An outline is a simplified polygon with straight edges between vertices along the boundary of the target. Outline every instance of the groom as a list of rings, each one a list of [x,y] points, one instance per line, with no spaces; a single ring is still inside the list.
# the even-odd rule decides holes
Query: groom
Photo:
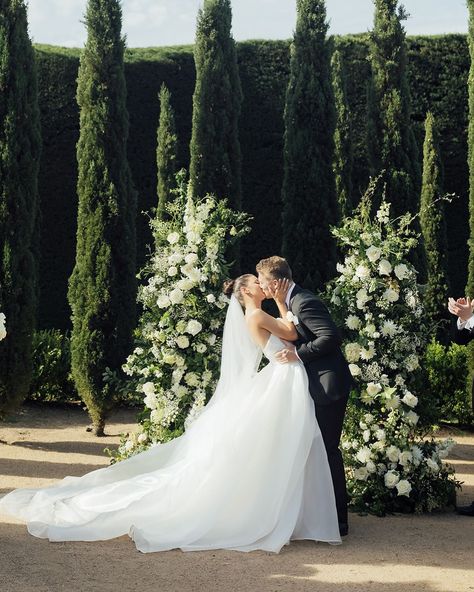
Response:
[[[291,283],[286,299],[287,307],[295,317],[294,322],[299,338],[295,345],[283,350],[276,355],[279,362],[286,363],[299,360],[303,362],[308,375],[310,393],[314,401],[316,416],[322,435],[326,449],[334,487],[340,534],[344,536],[348,534],[347,494],[343,460],[339,445],[348,397],[353,384],[348,365],[340,349],[341,341],[337,327],[332,320],[326,307],[312,292],[304,289],[292,282],[292,272],[286,260],[278,255],[262,260],[256,266],[259,283],[267,298],[271,298],[271,289],[275,287],[278,279],[288,279]]]

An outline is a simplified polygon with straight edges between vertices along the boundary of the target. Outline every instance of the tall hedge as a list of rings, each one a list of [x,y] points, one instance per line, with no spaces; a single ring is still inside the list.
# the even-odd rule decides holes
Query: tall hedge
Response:
[[[212,193],[221,198],[227,198],[231,207],[239,210],[242,204],[241,185],[241,155],[238,124],[241,109],[242,93],[238,69],[236,47],[231,34],[232,20],[231,0],[205,0],[203,8],[199,10],[194,51],[196,74],[196,83],[193,99],[192,130],[190,149],[190,179],[195,197],[201,197],[208,193]]]
[[[446,303],[450,294],[447,264],[447,242],[444,204],[441,199],[443,195],[442,182],[442,171],[439,151],[437,127],[432,113],[428,112],[425,124],[425,137],[423,149],[423,169],[420,208],[420,222],[425,248],[427,263],[427,278],[426,291],[424,295],[424,305],[427,316],[433,327],[443,319],[447,319]],[[444,326],[441,332],[446,333],[446,329]]]
[[[27,10],[24,0],[0,0],[0,311],[6,315],[7,325],[7,337],[0,342],[0,418],[17,408],[27,396],[32,375],[32,340],[36,322],[38,281],[39,211],[38,176],[41,147],[40,117],[38,103],[35,55],[28,35]]]
[[[369,44],[371,71],[368,94],[367,145],[372,176],[383,172],[383,178],[386,184],[387,198],[391,203],[393,215],[399,215],[408,211],[417,212],[419,205],[420,172],[418,164],[419,156],[411,123],[411,102],[407,71],[407,58],[405,34],[401,21],[405,18],[402,8],[398,8],[398,0],[374,0],[375,6],[374,27],[369,38]]]
[[[131,349],[133,328],[135,321],[136,268],[135,253],[135,232],[136,200],[127,159],[128,116],[126,106],[126,88],[123,67],[124,40],[121,35],[121,8],[119,0],[89,0],[85,18],[88,35],[79,70],[77,99],[80,110],[80,135],[77,147],[79,204],[78,212],[76,260],[69,287],[69,301],[71,306],[73,327],[71,341],[72,372],[78,393],[86,405],[97,435],[103,435],[105,420],[113,404],[113,389],[103,376],[107,373],[118,373]]]
[[[290,72],[285,109],[284,164],[282,230],[283,234],[282,251],[289,262],[298,282],[310,289],[322,289],[325,283],[335,275],[336,249],[330,229],[340,219],[333,168],[334,149],[335,112],[330,63],[330,45],[326,36],[328,27],[324,0],[297,0],[297,20],[294,40],[291,47]]]
[[[334,50],[331,61],[332,76],[336,114],[336,123],[334,137],[334,145],[335,149],[334,158],[334,169],[336,188],[336,193],[339,204],[341,215],[346,216],[350,214],[352,210],[352,180],[353,158],[353,149],[351,115],[348,104],[347,97],[346,71],[340,50]]]
[[[158,179],[157,186],[158,203],[157,210],[157,218],[162,219],[165,215],[165,207],[172,197],[172,191],[175,185],[175,180],[177,161],[177,151],[178,139],[175,130],[175,120],[174,111],[171,104],[171,95],[164,82],[160,91],[160,116],[157,137],[157,175]]]
[[[44,328],[68,328],[70,314],[66,299],[67,281],[74,263],[77,199],[75,185],[77,174],[75,147],[79,133],[79,114],[74,98],[80,50],[36,46],[39,81],[39,96],[44,141],[39,180],[43,217],[41,275],[40,325]],[[289,43],[285,41],[249,41],[236,44],[243,98],[239,129],[242,152],[242,208],[254,215],[253,231],[242,243],[242,271],[252,271],[256,260],[281,250],[281,192],[283,172],[283,114],[289,71]],[[448,264],[452,293],[459,296],[465,292],[469,233],[467,143],[467,79],[470,61],[466,35],[448,35],[407,37],[408,75],[412,98],[412,124],[421,153],[426,112],[431,109],[437,122],[444,175],[444,191],[458,194],[460,198],[445,206],[448,236]],[[179,138],[178,168],[189,165],[189,151],[195,71],[192,46],[168,48],[128,49],[125,54],[125,71],[128,89],[127,104],[130,117],[128,156],[139,195],[137,222],[137,265],[142,267],[151,239],[147,218],[140,213],[156,207],[156,122],[159,116],[159,104],[156,99],[163,81],[171,91],[176,117],[176,130]],[[351,114],[354,161],[352,175],[355,204],[366,187],[369,175],[366,128],[367,110],[367,83],[370,71],[368,59],[368,35],[336,36],[334,45],[341,54],[346,72],[347,99]]]

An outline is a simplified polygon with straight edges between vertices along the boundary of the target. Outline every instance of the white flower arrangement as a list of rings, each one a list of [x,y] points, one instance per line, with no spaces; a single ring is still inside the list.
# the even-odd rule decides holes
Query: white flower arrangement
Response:
[[[428,334],[424,321],[415,270],[406,256],[417,243],[417,237],[410,228],[411,218],[407,215],[395,221],[390,220],[388,203],[384,201],[373,219],[369,214],[371,207],[369,190],[353,217],[345,219],[341,228],[332,230],[346,258],[337,265],[339,276],[328,286],[327,299],[333,303],[332,312],[345,330],[346,338],[343,350],[358,388],[353,394],[342,442],[342,447],[349,479],[348,484],[353,506],[362,511],[370,511],[381,515],[389,511],[417,511],[432,510],[447,503],[448,495],[457,485],[450,468],[442,463],[452,442],[423,441],[419,427],[420,417],[416,411],[419,403],[412,384]],[[331,297],[337,293],[337,302]],[[430,491],[429,497],[422,492]]]
[[[144,394],[144,414],[137,433],[125,436],[114,458],[120,461],[157,443],[166,441],[181,434],[201,412],[214,389],[220,366],[221,337],[228,299],[221,291],[223,282],[229,276],[229,267],[224,257],[230,244],[248,232],[248,215],[229,210],[224,201],[208,196],[202,200],[193,199],[182,183],[176,199],[169,207],[170,220],[152,222],[156,251],[141,274],[145,281],[139,290],[138,299],[144,309],[137,333],[136,347],[124,366],[124,371],[137,382],[137,391]]]

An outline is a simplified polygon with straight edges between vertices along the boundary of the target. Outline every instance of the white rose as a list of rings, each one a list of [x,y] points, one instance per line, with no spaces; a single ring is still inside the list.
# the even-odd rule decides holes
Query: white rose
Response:
[[[172,266],[174,266],[182,261],[182,257],[181,253],[177,252],[173,253],[168,257],[168,263]]]
[[[179,288],[175,288],[170,292],[169,297],[172,303],[177,305],[178,304],[182,303],[184,299],[184,293]]]
[[[407,480],[400,480],[396,485],[397,492],[399,496],[405,496],[409,497],[409,495],[412,489],[412,487],[409,481]]]
[[[357,376],[361,374],[361,371],[359,367],[355,364],[349,364],[349,369],[351,373],[352,376]]]
[[[376,262],[381,256],[381,249],[377,247],[372,246],[367,249],[366,250],[366,254],[368,258],[371,262]]]
[[[374,396],[378,394],[382,389],[381,385],[377,383],[371,382],[369,382],[366,387],[367,391],[368,394],[373,397]]]
[[[214,294],[208,294],[206,297],[207,302],[211,304],[216,302],[216,298],[215,298]]]
[[[200,322],[196,320],[192,319],[187,324],[186,328],[186,332],[194,336],[198,334],[202,329],[202,326]]]
[[[214,334],[212,334],[208,336],[207,340],[209,344],[209,345],[213,346],[215,344],[216,340],[216,335]]]
[[[168,269],[168,276],[173,277],[177,275],[178,271],[177,267],[173,266]]]
[[[419,417],[415,412],[411,411],[404,415],[405,421],[410,425],[414,426],[418,423]]]
[[[170,244],[176,244],[179,240],[180,236],[178,232],[173,232],[168,235],[167,239]]]
[[[369,473],[366,467],[364,466],[365,467],[361,467],[354,470],[354,478],[357,480],[362,481],[366,481],[369,475]]]
[[[179,348],[184,349],[188,348],[190,344],[188,337],[184,335],[181,335],[176,338],[176,344],[177,344]]]
[[[386,450],[386,455],[388,459],[392,462],[398,462],[399,457],[401,453],[400,449],[394,445],[390,445]]]
[[[124,447],[127,452],[129,452],[134,448],[134,444],[132,440],[127,440]]]
[[[385,486],[390,489],[393,489],[399,481],[399,474],[392,470],[390,470],[385,473],[384,480]]]
[[[410,407],[415,408],[418,403],[418,398],[414,395],[411,392],[407,391],[402,399],[401,399],[403,403],[404,403]]]
[[[392,267],[389,261],[385,259],[384,259],[379,262],[378,270],[380,275],[390,275],[391,271],[392,271]]]
[[[189,291],[194,285],[194,282],[188,278],[183,278],[177,282],[177,287],[181,290],[185,291]]]
[[[363,448],[359,449],[356,455],[357,460],[363,464],[366,464],[372,458],[372,454],[370,448],[366,447],[361,447]]]
[[[164,294],[162,294],[158,297],[157,302],[157,306],[160,308],[166,308],[170,306],[171,302],[168,296]]]
[[[369,277],[370,276],[370,272],[369,268],[362,264],[358,265],[355,271],[355,275],[360,279],[365,279]]]
[[[154,383],[150,382],[147,382],[142,385],[142,390],[145,395],[152,395],[156,392],[155,391]]]
[[[366,466],[368,473],[375,473],[377,469],[375,463],[371,460],[369,460],[366,465]]]
[[[396,302],[399,298],[399,292],[391,288],[387,288],[383,294],[383,298],[389,302]]]
[[[364,442],[369,442],[371,433],[369,429],[367,429],[363,431],[363,438]]]
[[[409,464],[410,463],[412,463],[413,459],[412,453],[407,450],[400,453],[398,461],[401,466],[405,466]]]
[[[140,433],[137,438],[138,443],[142,444],[146,442],[148,439],[148,435],[145,433]]]
[[[361,323],[358,317],[354,315],[349,315],[351,316],[348,316],[345,322],[347,327],[351,330],[356,330],[360,328]]]
[[[202,343],[199,343],[196,347],[196,351],[199,353],[204,353],[207,349],[206,345]]]
[[[408,267],[404,264],[400,264],[395,266],[394,271],[398,279],[402,280],[409,276],[409,272]]]
[[[397,333],[398,329],[397,325],[391,320],[386,320],[383,324],[381,331],[382,335],[386,337],[392,337]]]
[[[375,432],[375,436],[378,441],[385,441],[386,437],[386,433],[384,429],[377,429]]]
[[[348,361],[349,362],[355,362],[359,361],[361,349],[358,343],[354,342],[346,344],[345,349],[345,354]]]
[[[198,255],[195,253],[190,253],[186,255],[185,259],[186,263],[191,264],[191,265],[197,263],[198,261]]]

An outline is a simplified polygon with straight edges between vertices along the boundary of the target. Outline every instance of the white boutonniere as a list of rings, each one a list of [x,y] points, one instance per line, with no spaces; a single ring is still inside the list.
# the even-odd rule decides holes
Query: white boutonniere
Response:
[[[286,315],[286,320],[293,323],[296,327],[299,323],[299,320],[297,316],[295,315],[290,311],[288,311]]]

